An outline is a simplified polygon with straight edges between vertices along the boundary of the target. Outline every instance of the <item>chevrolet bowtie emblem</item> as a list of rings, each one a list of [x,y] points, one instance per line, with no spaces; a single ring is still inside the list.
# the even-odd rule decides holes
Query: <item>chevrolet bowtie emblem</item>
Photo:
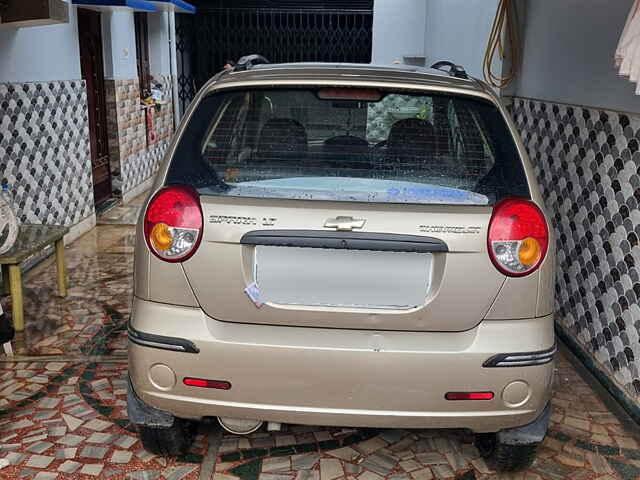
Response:
[[[350,216],[337,216],[339,217],[331,218],[326,220],[324,226],[326,228],[334,228],[340,231],[350,231],[354,229],[361,229],[364,227],[366,220],[362,219],[355,219]]]

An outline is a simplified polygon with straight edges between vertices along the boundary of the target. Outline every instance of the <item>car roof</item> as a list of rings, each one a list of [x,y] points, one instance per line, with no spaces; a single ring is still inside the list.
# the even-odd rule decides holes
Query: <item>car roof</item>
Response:
[[[324,63],[299,63],[269,64],[258,64],[246,70],[228,70],[218,77],[214,88],[232,87],[235,83],[263,83],[298,82],[302,83],[311,82],[328,82],[335,81],[339,83],[352,82],[372,83],[433,88],[452,88],[472,92],[492,93],[483,83],[472,77],[466,78],[455,77],[444,71],[416,66],[404,65],[388,65],[341,63]]]

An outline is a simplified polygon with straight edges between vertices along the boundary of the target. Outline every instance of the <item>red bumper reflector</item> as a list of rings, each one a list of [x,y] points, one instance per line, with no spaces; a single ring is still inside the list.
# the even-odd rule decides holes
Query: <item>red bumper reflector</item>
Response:
[[[183,379],[183,383],[188,386],[207,388],[219,389],[224,390],[229,390],[231,387],[231,383],[226,381],[201,379],[187,377]]]
[[[454,401],[458,400],[490,400],[494,398],[494,392],[449,392],[445,394],[445,399]]]

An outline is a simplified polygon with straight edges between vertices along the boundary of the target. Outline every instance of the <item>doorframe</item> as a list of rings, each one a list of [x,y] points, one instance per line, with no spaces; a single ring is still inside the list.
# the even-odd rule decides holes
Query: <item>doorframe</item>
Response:
[[[90,148],[90,157],[92,173],[94,204],[98,205],[107,201],[113,196],[113,181],[110,162],[107,116],[106,87],[102,25],[102,14],[97,10],[78,8],[77,13],[79,49],[81,75],[86,84]],[[88,59],[87,42],[82,42],[87,34],[99,37],[93,44],[100,50]],[[97,170],[103,179],[99,184],[95,182]],[[89,78],[89,73],[86,69],[88,65],[92,65],[92,74],[94,79]]]

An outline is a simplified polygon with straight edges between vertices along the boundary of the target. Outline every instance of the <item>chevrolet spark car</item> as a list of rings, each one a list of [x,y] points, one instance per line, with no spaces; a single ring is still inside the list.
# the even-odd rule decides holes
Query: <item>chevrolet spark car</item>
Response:
[[[196,421],[216,418],[231,433],[251,433],[267,421],[272,429],[287,424],[389,428],[453,428],[473,431],[480,451],[498,470],[514,470],[530,465],[547,429],[555,347],[553,315],[554,246],[532,167],[508,113],[490,88],[447,61],[433,69],[346,64],[268,64],[260,57],[252,57],[212,78],[196,95],[173,139],[138,223],[135,262],[135,293],[129,329],[130,384],[127,408],[147,450],[172,456],[188,449]]]

